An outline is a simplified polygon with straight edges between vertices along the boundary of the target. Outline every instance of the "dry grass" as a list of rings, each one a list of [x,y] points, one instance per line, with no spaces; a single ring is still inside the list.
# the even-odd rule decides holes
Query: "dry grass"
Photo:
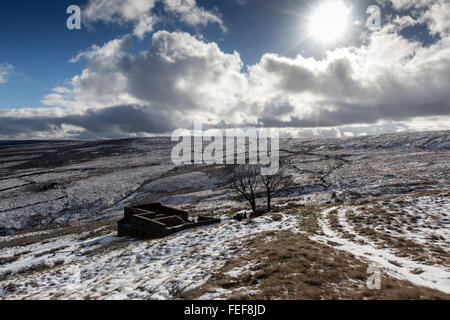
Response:
[[[318,222],[318,219],[325,207],[315,206],[306,206],[308,207],[303,207],[297,211],[304,217],[301,219],[300,226],[300,230],[311,234],[321,234],[322,232]]]
[[[338,215],[338,209],[337,209],[330,212],[329,211],[328,217],[330,224],[331,228],[337,232],[343,237],[347,239],[353,240],[355,237],[355,235],[348,233],[339,222]]]
[[[21,255],[19,254],[9,257],[0,257],[0,266],[11,263],[18,260],[19,259]]]
[[[382,276],[381,285],[381,290],[369,290],[365,284],[370,275],[366,273],[368,265],[350,254],[313,241],[303,234],[295,234],[288,231],[264,232],[253,239],[246,241],[245,246],[249,250],[248,254],[240,256],[228,261],[222,270],[212,275],[209,281],[199,288],[184,292],[179,292],[177,296],[183,299],[196,299],[208,292],[214,292],[219,288],[230,290],[232,294],[226,295],[227,299],[294,299],[357,299],[450,299],[450,295],[427,288],[416,286],[408,282]],[[227,272],[248,265],[252,266],[248,271],[244,272],[237,277],[230,276]]]
[[[284,215],[276,213],[272,213],[269,215],[272,220],[277,222],[282,220],[283,216]]]
[[[41,252],[34,254],[34,257],[41,257],[45,255],[51,255],[56,253],[62,251],[68,247],[69,246],[63,246],[56,248]]]

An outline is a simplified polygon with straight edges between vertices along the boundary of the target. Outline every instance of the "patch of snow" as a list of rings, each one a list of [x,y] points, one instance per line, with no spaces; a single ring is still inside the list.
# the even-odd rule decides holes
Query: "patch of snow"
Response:
[[[378,249],[375,244],[365,238],[363,240],[367,243],[363,245],[353,241],[340,237],[336,232],[332,230],[327,218],[328,214],[339,207],[332,207],[323,211],[319,224],[325,236],[316,236],[312,239],[326,243],[330,240],[340,245],[338,248],[349,252],[357,256],[362,257],[379,265],[387,272],[393,276],[401,279],[405,279],[415,284],[436,289],[446,293],[450,293],[450,272],[446,271],[444,267],[440,266],[433,266],[421,264],[413,261],[409,259],[397,256],[389,249]],[[348,232],[355,233],[350,225],[344,222],[342,214],[340,216],[340,222]],[[412,274],[411,271],[415,269],[425,270],[420,275]],[[388,261],[396,261],[401,265],[397,266],[393,265]]]

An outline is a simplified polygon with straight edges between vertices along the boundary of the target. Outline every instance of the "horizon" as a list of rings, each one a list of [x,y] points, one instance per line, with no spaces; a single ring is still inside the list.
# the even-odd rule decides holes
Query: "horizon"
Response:
[[[34,139],[12,140],[0,140],[0,144],[3,143],[15,143],[13,142],[22,143],[47,143],[70,142],[97,142],[120,141],[130,140],[151,139],[163,138],[171,140],[171,135],[167,134],[168,135],[160,135],[141,137],[112,138],[90,139],[63,139],[65,138],[57,139]],[[350,137],[346,136],[334,137],[312,137],[284,136],[280,136],[280,142],[285,139],[312,140],[340,140],[361,139],[380,136],[393,135],[391,136],[406,134],[410,135],[419,134],[433,134],[446,132],[450,132],[450,130],[432,130],[414,131],[391,132],[376,134],[372,134],[362,135]],[[191,135],[190,138],[199,137],[203,137],[200,135]]]

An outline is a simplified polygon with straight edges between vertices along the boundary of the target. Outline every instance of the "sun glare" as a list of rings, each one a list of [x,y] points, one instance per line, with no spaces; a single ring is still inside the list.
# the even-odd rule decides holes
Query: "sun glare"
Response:
[[[310,36],[319,41],[326,43],[338,40],[344,36],[349,24],[351,9],[339,0],[330,0],[319,5],[312,13],[309,19],[309,30]]]

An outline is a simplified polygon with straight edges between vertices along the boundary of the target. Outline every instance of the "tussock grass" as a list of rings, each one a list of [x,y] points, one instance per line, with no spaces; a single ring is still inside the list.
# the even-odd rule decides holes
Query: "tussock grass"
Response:
[[[245,242],[245,247],[249,250],[248,254],[237,257],[228,261],[220,271],[212,275],[209,281],[201,287],[191,290],[177,293],[177,298],[188,299],[196,299],[208,292],[214,292],[218,289],[226,289],[232,292],[224,297],[231,299],[257,300],[262,299],[390,299],[450,299],[450,295],[431,289],[413,285],[409,282],[383,276],[381,282],[382,286],[381,290],[367,290],[366,282],[369,276],[366,272],[368,268],[368,264],[356,258],[352,254],[312,241],[304,234],[295,234],[289,231],[266,232]],[[250,269],[235,277],[229,276],[228,271],[251,264]],[[268,237],[274,240],[266,241]]]
[[[321,234],[322,231],[319,225],[318,220],[319,217],[324,207],[316,206],[306,206],[308,207],[303,207],[297,211],[304,217],[301,220],[299,228],[301,229],[299,230],[312,234]]]

